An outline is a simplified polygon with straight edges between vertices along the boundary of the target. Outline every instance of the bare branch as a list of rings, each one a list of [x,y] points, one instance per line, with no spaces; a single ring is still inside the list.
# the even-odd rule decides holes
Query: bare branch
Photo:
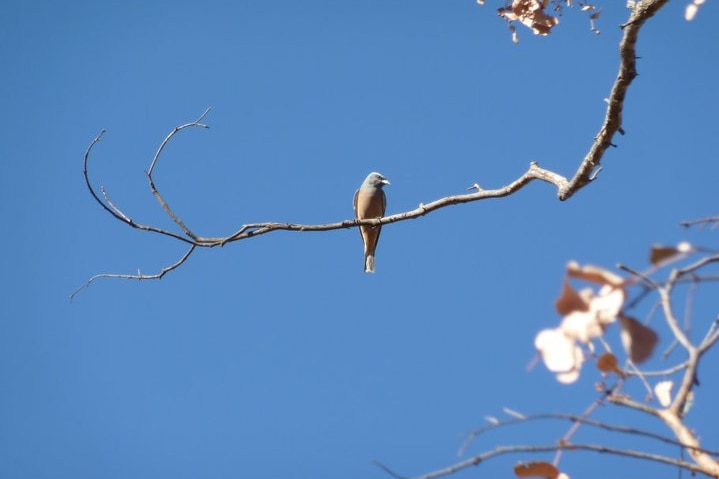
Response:
[[[176,127],[167,136],[161,144],[156,153],[146,174],[151,190],[156,199],[170,217],[183,231],[186,235],[193,239],[197,239],[197,236],[193,233],[189,229],[172,210],[156,188],[154,182],[152,175],[155,167],[164,148],[174,136],[176,134],[184,129],[194,127],[209,128],[209,126],[200,122],[207,116],[212,107],[206,109],[198,119],[192,122]]]
[[[636,75],[636,44],[639,32],[645,21],[653,16],[669,0],[647,0],[637,3],[624,27],[624,33],[620,46],[620,60],[619,71],[607,102],[607,109],[604,121],[588,153],[581,163],[571,180],[555,172],[540,168],[536,162],[531,163],[529,170],[511,183],[497,189],[485,190],[475,183],[471,189],[476,191],[471,193],[449,196],[424,204],[413,210],[377,219],[351,220],[319,225],[270,222],[244,224],[233,234],[228,237],[202,237],[193,232],[170,207],[156,186],[152,175],[163,151],[176,134],[185,129],[193,127],[209,128],[202,122],[209,112],[209,108],[194,121],[175,127],[161,143],[146,173],[150,188],[157,201],[172,220],[181,230],[182,234],[156,227],[137,223],[113,204],[103,188],[104,201],[98,196],[91,184],[87,170],[89,155],[95,144],[101,139],[102,133],[93,140],[85,153],[84,164],[85,181],[90,192],[97,202],[112,216],[131,227],[171,237],[193,246],[206,247],[222,246],[230,242],[259,236],[276,231],[324,231],[368,225],[374,226],[418,218],[438,209],[453,205],[507,196],[517,192],[533,180],[539,180],[555,185],[559,200],[565,200],[595,179],[600,168],[600,161],[606,149],[612,146],[611,140],[615,132],[623,133],[621,119],[626,92]],[[123,275],[101,275],[97,277],[127,277]]]
[[[716,318],[712,323],[705,337],[698,348],[700,354],[702,354],[714,345],[719,338],[719,318]]]
[[[628,408],[643,412],[656,417],[659,417],[659,409],[649,406],[640,402],[635,401],[627,396],[619,394],[614,394],[607,397],[607,400],[611,403],[627,407]]]
[[[190,256],[195,250],[196,246],[192,245],[184,255],[176,262],[171,265],[164,267],[159,273],[150,275],[145,275],[139,272],[136,274],[125,274],[103,273],[95,275],[74,291],[70,296],[71,302],[77,294],[96,280],[102,278],[114,278],[140,280],[144,280],[161,279],[166,274],[182,265]]]
[[[444,197],[426,204],[420,204],[416,209],[381,218],[360,220],[356,219],[333,223],[317,225],[269,222],[265,223],[252,223],[243,225],[238,231],[226,238],[197,238],[198,242],[210,244],[223,244],[265,234],[278,230],[289,231],[325,231],[355,227],[361,225],[383,225],[418,218],[431,212],[445,207],[493,198],[498,198],[508,196],[518,191],[534,180],[546,181],[560,188],[566,183],[566,179],[560,175],[539,167],[536,162],[532,162],[528,170],[521,176],[508,185],[495,189],[481,189],[474,193],[463,194]]]
[[[560,450],[583,451],[589,451],[646,460],[679,467],[693,473],[697,472],[705,474],[711,477],[716,477],[710,469],[705,469],[700,465],[661,455],[628,449],[622,449],[610,447],[599,444],[581,444],[560,443],[551,445],[530,445],[500,446],[492,450],[487,451],[447,467],[414,477],[411,479],[434,479],[451,475],[462,470],[480,464],[496,457],[510,454],[555,452]],[[396,478],[404,477],[393,472],[387,467],[382,464],[382,468]]]
[[[691,456],[699,467],[699,471],[711,477],[719,477],[719,463],[706,452],[699,448],[699,442],[694,433],[681,421],[681,415],[676,413],[671,407],[660,411],[660,417],[672,430],[677,438],[684,444]]]
[[[493,430],[509,426],[517,425],[535,421],[552,420],[561,420],[619,433],[640,436],[677,446],[686,447],[684,444],[670,437],[655,433],[647,430],[612,424],[588,418],[583,415],[579,415],[558,413],[541,413],[503,421],[485,426],[474,431],[472,431],[460,450],[460,456],[464,453],[472,442],[479,436]],[[719,451],[716,451],[697,448],[699,450],[709,454],[719,455]],[[568,442],[566,436],[562,442]]]
[[[704,257],[692,264],[678,270],[677,269],[675,281],[682,278],[682,277],[693,273],[697,270],[709,264],[715,263],[719,262],[719,255],[713,255]]]
[[[703,218],[694,220],[687,220],[680,222],[680,226],[681,225],[685,227],[690,227],[696,225],[701,225],[703,226],[710,225],[713,227],[719,224],[719,216],[711,216]]]
[[[649,0],[637,2],[626,24],[622,26],[624,33],[620,45],[620,63],[618,73],[610,94],[607,100],[607,108],[604,121],[588,153],[580,165],[575,174],[563,190],[559,191],[559,200],[567,200],[580,189],[592,181],[593,171],[598,167],[605,152],[612,145],[612,140],[616,132],[624,133],[622,129],[622,116],[626,92],[637,74],[636,67],[636,45],[639,32],[644,23],[666,4],[669,0]]]
[[[89,177],[88,169],[89,157],[93,148],[102,138],[106,130],[102,130],[100,134],[92,140],[85,153],[83,164],[83,173],[87,187],[90,193],[102,208],[114,217],[127,225],[140,230],[146,231],[168,236],[187,243],[193,244],[192,241],[179,234],[156,227],[145,225],[137,223],[117,208],[113,203],[109,201],[109,197],[104,187],[101,188],[103,197],[107,201],[103,201],[96,192],[91,183]]]

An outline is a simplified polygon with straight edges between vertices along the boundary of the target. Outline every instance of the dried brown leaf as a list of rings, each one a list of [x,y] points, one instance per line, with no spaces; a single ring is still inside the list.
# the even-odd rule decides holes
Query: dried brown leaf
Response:
[[[685,255],[693,251],[693,246],[687,242],[680,242],[676,246],[652,245],[650,252],[650,262],[654,265],[661,265],[676,259],[681,259]]]
[[[625,350],[633,362],[638,364],[644,361],[650,357],[658,341],[658,335],[650,328],[644,325],[632,317],[624,316],[620,316],[621,335],[621,340]]]
[[[555,308],[560,315],[564,316],[575,311],[589,311],[589,302],[577,291],[571,286],[569,282],[565,279],[562,292],[560,296],[555,303]]]
[[[606,373],[614,373],[618,374],[623,377],[624,373],[618,365],[617,358],[611,353],[603,353],[597,360],[596,365],[599,370]]]
[[[547,462],[532,462],[528,463],[520,463],[514,467],[514,472],[516,476],[521,478],[536,477],[554,479],[558,477],[559,471],[555,466]]]
[[[660,263],[673,257],[679,253],[676,247],[670,246],[656,245],[652,245],[650,252],[650,262],[655,265]]]

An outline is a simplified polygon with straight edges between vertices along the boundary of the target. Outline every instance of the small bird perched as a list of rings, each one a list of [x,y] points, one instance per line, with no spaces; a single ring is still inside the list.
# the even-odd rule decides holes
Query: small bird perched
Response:
[[[375,172],[371,172],[366,178],[354,196],[354,211],[357,219],[371,219],[383,217],[386,209],[386,197],[382,187],[391,183],[382,174]],[[374,259],[376,246],[381,232],[381,225],[373,226],[363,226],[359,226],[364,245],[364,252],[365,256],[364,267],[365,272],[375,273],[375,263]]]

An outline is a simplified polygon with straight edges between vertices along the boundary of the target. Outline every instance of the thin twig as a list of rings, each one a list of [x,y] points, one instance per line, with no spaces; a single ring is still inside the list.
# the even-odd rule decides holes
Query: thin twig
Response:
[[[580,416],[571,414],[555,413],[544,413],[539,414],[524,416],[488,425],[471,432],[460,449],[459,455],[463,455],[474,440],[481,435],[496,429],[523,424],[529,422],[548,420],[561,420],[618,433],[641,436],[668,444],[677,446],[684,447],[684,444],[668,436],[666,436],[642,429],[612,424],[588,418],[583,415]],[[699,448],[698,449],[709,454],[719,455],[719,451],[710,450]]]
[[[197,236],[190,230],[172,210],[162,196],[156,187],[152,175],[159,158],[165,147],[174,136],[174,135],[183,130],[192,127],[209,128],[209,126],[200,122],[207,116],[212,107],[206,109],[198,119],[192,122],[176,127],[169,133],[161,144],[156,153],[146,174],[149,184],[151,190],[156,199],[168,215],[182,230],[188,237],[196,240]]]
[[[679,467],[693,473],[698,472],[711,475],[697,464],[661,455],[628,449],[622,449],[610,447],[599,444],[582,444],[560,443],[549,445],[530,445],[500,446],[444,468],[414,477],[411,479],[434,479],[451,475],[462,470],[475,466],[494,458],[509,454],[554,452],[558,450],[588,451],[646,460]],[[392,472],[393,477],[398,478],[404,477]],[[384,470],[390,472],[390,469],[384,466]]]
[[[687,220],[680,222],[680,226],[689,227],[696,225],[700,225],[705,226],[708,224],[716,225],[719,221],[719,216],[712,216],[693,220]]]
[[[190,256],[195,250],[196,246],[192,245],[184,255],[177,261],[171,265],[162,268],[159,273],[150,275],[145,275],[141,273],[135,274],[126,274],[104,273],[96,274],[84,283],[70,295],[71,302],[77,294],[82,290],[98,279],[103,278],[113,278],[137,280],[147,280],[160,279],[168,273],[182,265]]]

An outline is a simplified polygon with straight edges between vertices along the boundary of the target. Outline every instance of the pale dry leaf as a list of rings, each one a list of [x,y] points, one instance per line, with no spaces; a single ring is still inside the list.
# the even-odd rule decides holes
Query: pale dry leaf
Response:
[[[656,384],[654,388],[654,392],[661,406],[668,407],[671,403],[671,397],[673,385],[673,381],[669,380],[665,380],[667,381],[662,381]]]
[[[539,352],[545,365],[549,371],[557,373],[568,372],[576,369],[576,355],[575,348],[579,349],[575,344],[573,340],[569,338],[559,329],[546,329],[539,332],[535,339],[535,347]]]
[[[545,36],[549,34],[552,28],[559,23],[558,18],[549,15],[544,12],[544,8],[547,6],[548,2],[541,2],[537,0],[514,0],[511,6],[500,8],[497,13],[510,22],[517,21],[530,28],[535,34]]]
[[[614,322],[622,307],[626,298],[626,293],[623,288],[606,285],[600,289],[599,293],[590,300],[590,311],[594,311],[597,316],[597,320],[604,325],[609,324]]]
[[[577,381],[580,375],[580,370],[575,370],[570,372],[564,373],[558,373],[556,376],[557,381],[563,384],[571,384]]]
[[[621,331],[620,335],[622,344],[629,357],[634,363],[638,364],[644,361],[650,357],[658,341],[658,335],[650,328],[644,325],[632,317],[624,316],[620,316],[620,321]]]
[[[684,254],[689,253],[694,251],[694,247],[689,242],[683,241],[679,243],[678,242],[677,248],[676,246],[677,251]]]
[[[571,262],[567,264],[566,271],[567,275],[571,278],[579,279],[590,282],[603,285],[609,285],[619,287],[623,285],[624,281],[622,277],[610,271],[598,266],[590,265],[581,266],[575,262]]]
[[[526,417],[525,415],[519,412],[509,408],[505,407],[504,406],[503,411],[503,412],[508,415],[519,419],[525,419]]]
[[[485,420],[490,424],[492,425],[496,425],[500,424],[500,422],[496,417],[490,416],[485,416]]]
[[[585,343],[589,343],[593,339],[602,336],[604,332],[604,325],[599,321],[594,311],[581,312],[577,311],[565,316],[560,324],[560,328],[566,337]]]

